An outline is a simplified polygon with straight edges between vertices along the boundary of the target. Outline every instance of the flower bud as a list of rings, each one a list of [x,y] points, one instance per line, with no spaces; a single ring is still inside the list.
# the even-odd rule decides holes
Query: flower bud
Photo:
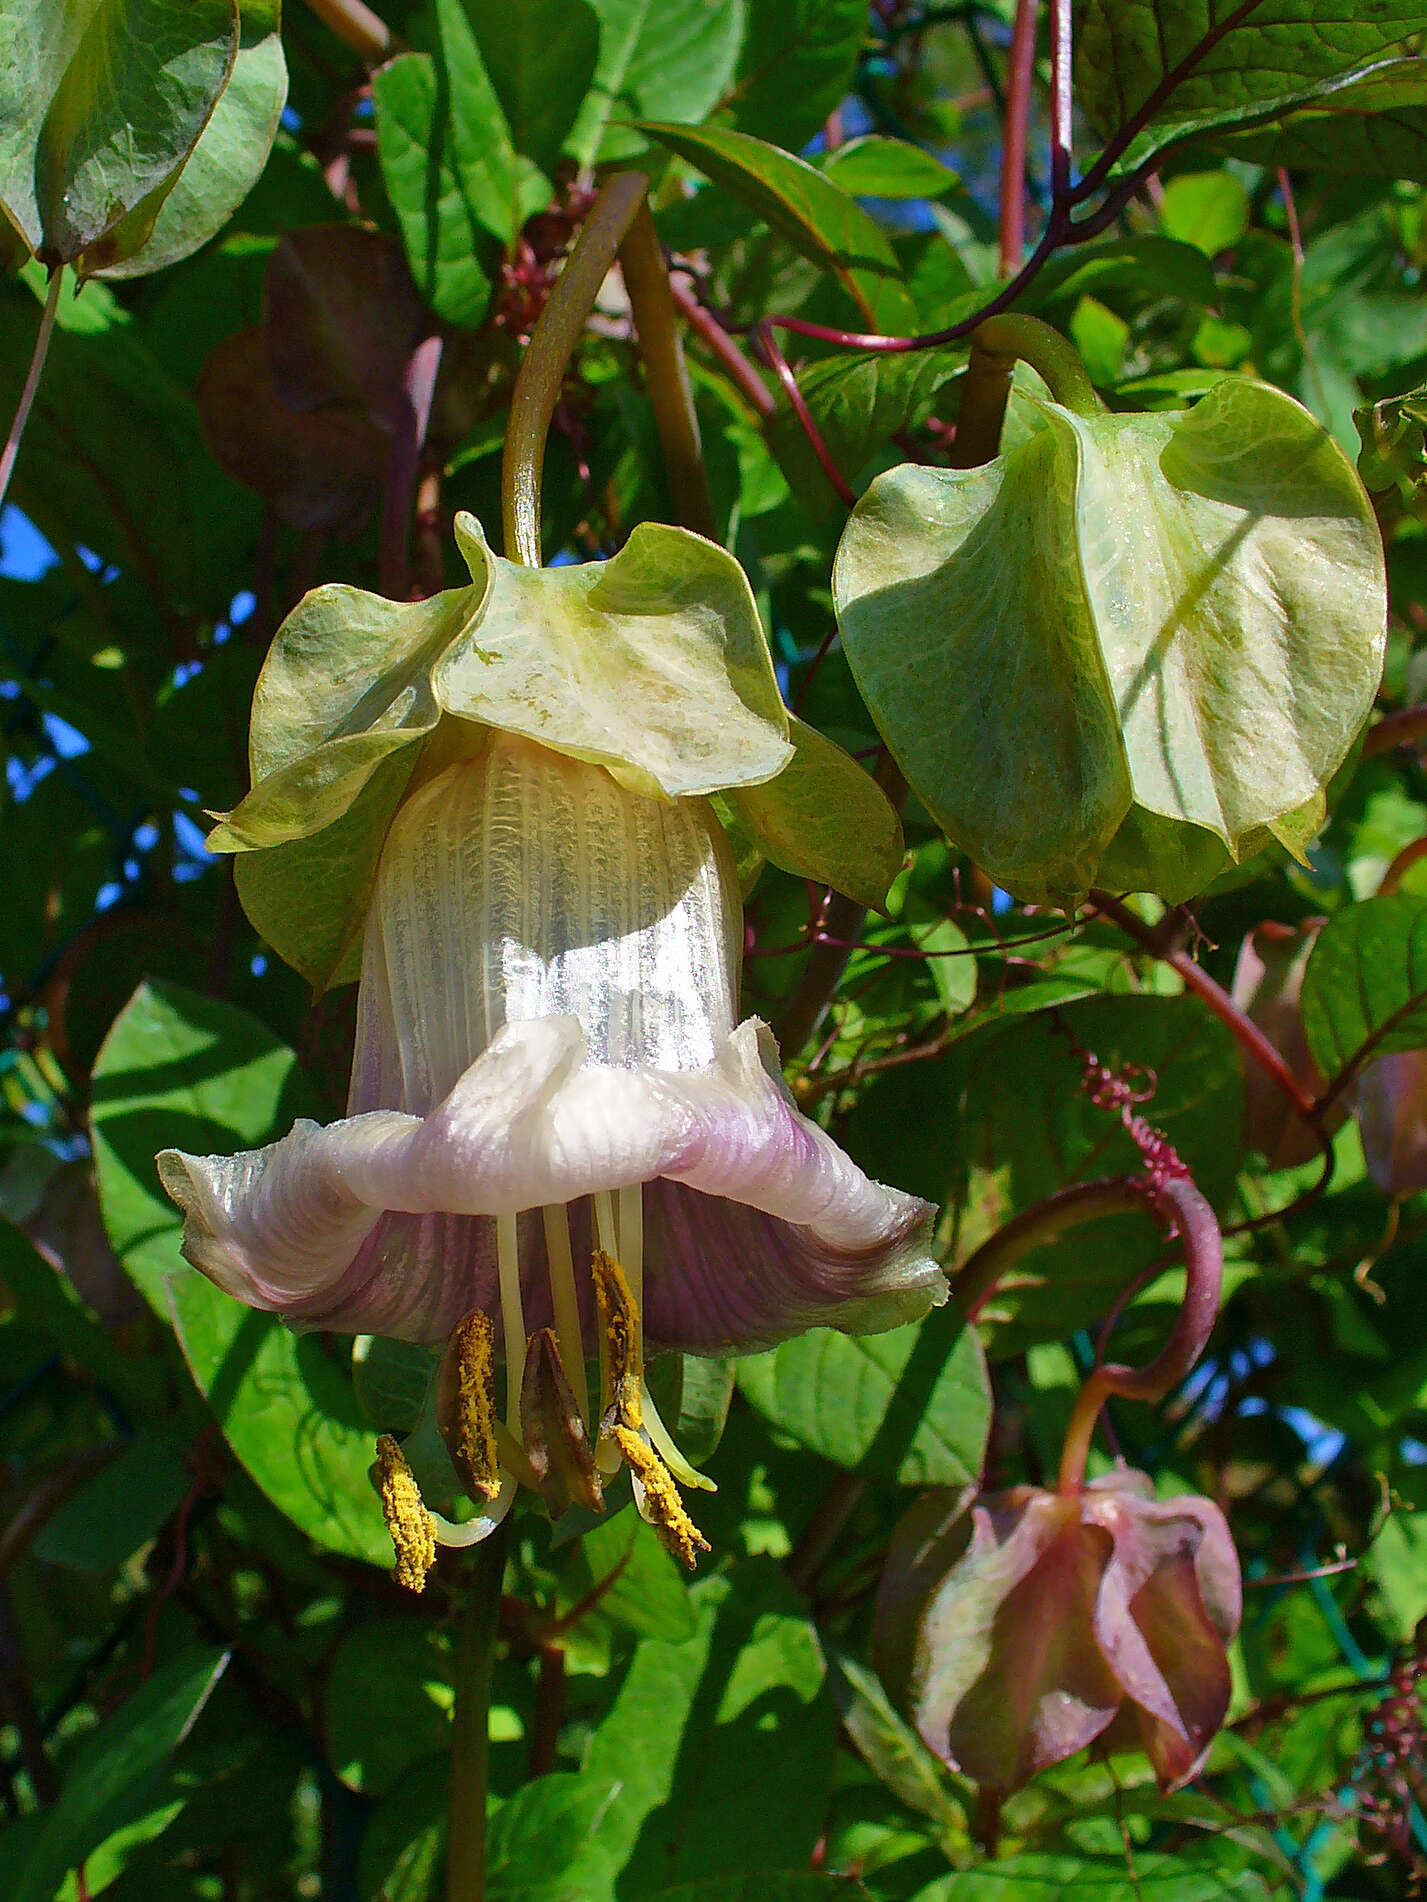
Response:
[[[1231,998],[1277,1049],[1295,1080],[1316,1100],[1327,1084],[1310,1051],[1299,1005],[1304,973],[1323,921],[1315,920],[1294,929],[1270,922],[1251,929],[1241,944],[1232,982]],[[1283,1090],[1254,1062],[1245,1063],[1245,1133],[1248,1144],[1262,1153],[1271,1168],[1282,1169],[1306,1163],[1319,1153],[1320,1145],[1314,1130],[1289,1101]],[[1343,1122],[1346,1111],[1336,1104],[1324,1118],[1329,1133]]]
[[[990,1788],[1008,1792],[1092,1742],[1145,1751],[1163,1788],[1195,1775],[1227,1710],[1231,1684],[1226,1649],[1240,1619],[1240,1572],[1225,1520],[1213,1503],[1193,1496],[1156,1502],[1146,1476],[1123,1469],[1067,1495],[1029,1487],[981,1496],[967,1511],[960,1496],[931,1494],[911,1510],[898,1531],[879,1593],[876,1645],[881,1673],[908,1708],[924,1741],[941,1759]]]

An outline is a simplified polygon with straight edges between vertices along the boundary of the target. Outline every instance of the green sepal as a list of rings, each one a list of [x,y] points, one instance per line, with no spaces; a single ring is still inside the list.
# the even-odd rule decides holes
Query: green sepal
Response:
[[[481,614],[471,619],[432,670],[436,699],[452,715],[527,736],[568,755],[602,765],[632,789],[649,795],[690,796],[770,780],[791,760],[787,721],[752,592],[741,566],[726,550],[689,531],[651,522],[637,525],[623,549],[610,560],[553,569],[529,569],[491,554],[473,515],[457,516],[456,536],[472,575],[488,589]]]
[[[254,693],[250,737],[251,791],[208,837],[210,851],[238,853],[237,888],[251,922],[285,959],[319,988],[356,976],[365,914],[385,833],[419,760],[428,773],[439,724],[449,734],[498,728],[605,767],[630,788],[652,796],[691,796],[773,780],[796,760],[763,629],[743,569],[725,550],[684,529],[642,524],[612,560],[560,569],[527,569],[492,554],[474,517],[462,514],[455,531],[473,581],[419,603],[399,603],[344,585],[323,586],[306,596],[278,631]],[[853,780],[839,803],[861,796],[859,825],[871,840],[887,834],[867,817],[869,781],[847,760]],[[849,861],[868,888],[877,874],[848,847],[824,855],[833,870]],[[788,825],[787,792],[802,783],[797,772],[771,806],[774,833]],[[815,735],[812,742],[836,764],[840,752]]]
[[[843,749],[817,730],[790,715],[789,736],[795,750],[793,760],[777,777],[758,786],[734,788],[727,798],[757,840],[763,856],[786,872],[832,887],[871,909],[880,909],[904,859],[904,840],[899,816],[877,782]]]
[[[1012,397],[1020,440],[992,463],[966,472],[902,466],[877,479],[855,508],[837,555],[833,591],[848,660],[885,740],[928,810],[998,884],[1026,902],[1068,903],[1097,883],[1153,891],[1176,903],[1275,838],[1299,855],[1321,816],[1323,791],[1367,718],[1380,676],[1387,616],[1381,543],[1368,500],[1347,458],[1311,415],[1283,392],[1245,378],[1225,378],[1191,411],[1082,416],[1029,394]]]

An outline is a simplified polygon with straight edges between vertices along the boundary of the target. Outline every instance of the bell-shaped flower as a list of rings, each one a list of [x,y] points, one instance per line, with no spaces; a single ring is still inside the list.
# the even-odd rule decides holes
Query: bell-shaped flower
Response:
[[[910,1710],[926,1744],[949,1764],[999,1792],[1014,1790],[1042,1768],[1062,1761],[1089,1744],[1145,1751],[1162,1786],[1178,1785],[1196,1773],[1227,1710],[1231,1683],[1226,1647],[1238,1629],[1241,1609],[1240,1569],[1226,1522],[1212,1502],[1189,1496],[1157,1502],[1145,1475],[1123,1469],[1065,1494],[1027,1487],[980,1497],[967,1509],[962,1497],[929,1494],[910,1511],[896,1537],[879,1594],[877,1641],[881,1674]]]
[[[701,1483],[674,1450],[643,1384],[647,1348],[724,1355],[763,1347],[816,1324],[866,1332],[908,1321],[945,1296],[944,1276],[928,1247],[929,1207],[872,1181],[791,1102],[767,1027],[736,1015],[742,907],[729,846],[707,792],[773,780],[792,752],[750,601],[729,592],[729,556],[684,536],[726,591],[656,582],[623,557],[586,571],[514,571],[478,549],[487,574],[468,619],[430,602],[404,611],[399,630],[427,629],[419,676],[400,694],[374,695],[379,653],[348,684],[349,711],[274,768],[227,823],[227,843],[279,832],[276,845],[250,850],[261,917],[280,912],[300,873],[311,885],[287,943],[310,968],[340,969],[348,949],[321,920],[301,939],[324,888],[342,909],[363,902],[357,1039],[346,1119],[323,1128],[306,1121],[266,1149],[230,1157],[160,1156],[162,1182],[184,1212],[184,1255],[232,1295],[299,1325],[447,1345],[434,1416],[478,1519],[434,1535],[457,1544],[488,1532],[523,1481],[552,1505],[600,1505],[603,1480],[622,1460],[644,1510],[687,1560],[699,1542],[672,1482]],[[429,1543],[398,1448],[386,1442],[379,1467],[389,1517],[411,1579],[423,1574]],[[286,693],[296,669],[313,670],[311,618],[283,634],[255,697],[255,754],[272,745],[266,707],[303,704]],[[623,678],[618,646],[582,650],[576,617],[603,590],[643,645]],[[419,711],[419,756],[396,800],[371,791]],[[395,607],[358,597],[368,633]],[[504,1409],[493,1398],[496,1353],[505,1363]],[[586,1362],[598,1355],[600,1395],[589,1395]],[[522,612],[503,614],[506,587]]]
[[[999,457],[973,469],[893,468],[876,478],[851,512],[834,567],[834,597],[844,648],[866,703],[911,786],[953,840],[1019,900],[1067,904],[1093,886],[1152,891],[1176,903],[1275,841],[1300,856],[1325,817],[1325,789],[1369,715],[1380,679],[1387,627],[1382,541],[1364,488],[1343,451],[1307,410],[1281,391],[1247,378],[1225,378],[1190,411],[1125,414],[1056,402],[1025,387],[1013,393]]]

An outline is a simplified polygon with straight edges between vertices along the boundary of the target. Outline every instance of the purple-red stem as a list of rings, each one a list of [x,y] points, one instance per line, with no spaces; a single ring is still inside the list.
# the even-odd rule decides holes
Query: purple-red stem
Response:
[[[675,277],[670,278],[673,301],[690,326],[725,369],[758,415],[764,419],[773,413],[777,404],[752,364],[712,311],[702,304],[689,288]]]
[[[1070,203],[1072,150],[1072,105],[1073,28],[1070,0],[1051,0],[1050,13],[1051,60],[1051,185],[1053,206],[1059,207]]]
[[[775,339],[770,321],[763,321],[758,326],[755,334],[758,349],[777,379],[829,483],[844,505],[850,509],[856,504],[856,495],[835,461],[799,388],[793,371]]]
[[[1103,892],[1091,893],[1091,902],[1149,953],[1177,970],[1184,982],[1230,1030],[1242,1048],[1288,1098],[1299,1115],[1317,1129],[1318,1111],[1314,1100],[1294,1076],[1278,1050],[1211,976],[1182,948],[1163,945],[1152,928],[1117,899]]]
[[[409,576],[408,559],[412,514],[422,456],[443,349],[440,335],[424,337],[412,352],[404,378],[404,400],[391,443],[384,482],[379,540],[379,589],[391,599],[405,600]]]
[[[1024,260],[1028,136],[1039,0],[1017,0],[1009,62],[999,207],[999,259],[1001,275],[1009,277],[1019,270]]]
[[[1071,1185],[1023,1211],[985,1240],[952,1277],[951,1289],[968,1322],[974,1322],[1003,1279],[1026,1253],[1057,1240],[1063,1233],[1086,1222],[1134,1210],[1145,1212],[1149,1203],[1142,1178],[1118,1177]]]
[[[1115,1395],[1152,1403],[1161,1399],[1185,1377],[1199,1360],[1217,1317],[1222,1287],[1223,1252],[1221,1231],[1212,1209],[1188,1175],[1172,1175],[1142,1184],[1145,1194],[1162,1222],[1177,1229],[1184,1250],[1187,1278],[1185,1294],[1170,1337],[1154,1360],[1141,1369],[1113,1362],[1096,1368],[1085,1382],[1076,1401],[1066,1433],[1058,1479],[1058,1491],[1072,1494],[1081,1486],[1092,1435],[1106,1400]]]

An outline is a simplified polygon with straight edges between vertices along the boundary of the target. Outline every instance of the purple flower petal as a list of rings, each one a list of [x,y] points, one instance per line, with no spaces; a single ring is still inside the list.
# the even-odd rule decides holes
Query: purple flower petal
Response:
[[[278,1144],[234,1157],[193,1157],[169,1150],[159,1160],[164,1186],[185,1211],[184,1251],[190,1261],[245,1301],[305,1324],[437,1342],[474,1306],[494,1307],[494,1248],[485,1217],[582,1200],[597,1191],[649,1183],[644,1265],[650,1343],[719,1353],[762,1346],[816,1323],[867,1330],[912,1319],[945,1295],[945,1277],[927,1245],[932,1210],[915,1198],[872,1182],[828,1136],[797,1111],[778,1075],[775,1049],[765,1028],[750,1019],[727,1039],[710,1068],[694,1072],[588,1065],[579,1022],[553,1017],[506,1026],[426,1118],[378,1110],[322,1128],[302,1124]],[[543,1253],[531,1224],[524,1277],[532,1293],[531,1324],[543,1322]]]

